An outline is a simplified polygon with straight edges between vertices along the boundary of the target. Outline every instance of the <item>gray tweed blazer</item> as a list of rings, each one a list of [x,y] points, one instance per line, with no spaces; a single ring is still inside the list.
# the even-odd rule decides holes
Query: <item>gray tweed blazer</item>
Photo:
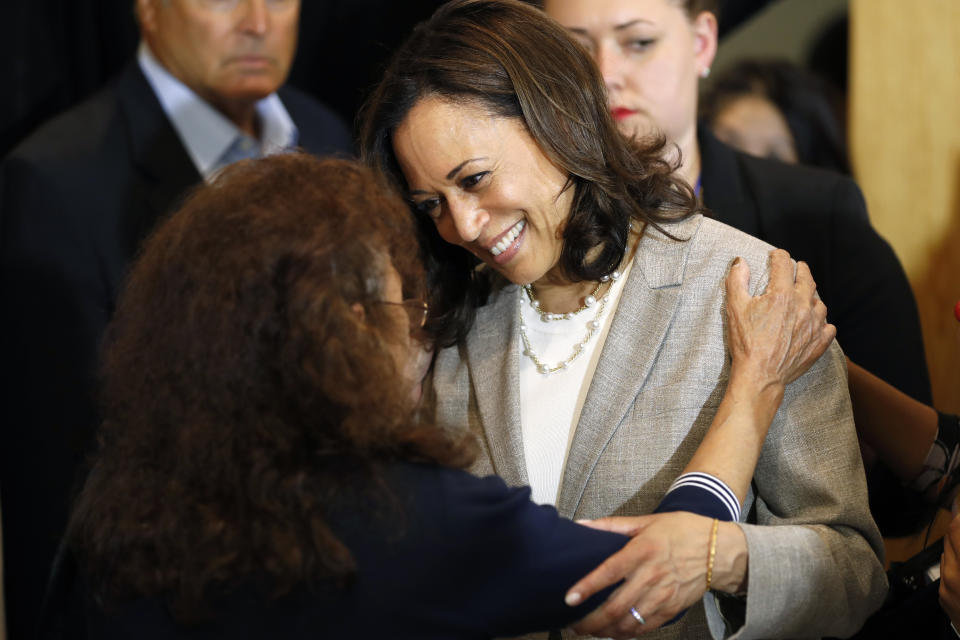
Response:
[[[769,245],[725,225],[698,215],[666,228],[684,242],[679,243],[650,228],[643,236],[587,395],[567,459],[557,505],[561,516],[581,518],[650,513],[692,456],[712,420],[729,378],[729,355],[725,344],[724,279],[732,260],[739,255],[749,262],[754,294],[767,286]],[[680,621],[649,636],[655,638],[803,638],[850,635],[881,604],[886,590],[881,537],[868,511],[865,480],[847,392],[845,360],[836,342],[814,366],[788,388],[765,443],[743,511],[743,524],[749,551],[749,585],[745,599],[719,599],[709,594]],[[464,344],[439,352],[433,377],[439,422],[451,428],[470,428],[478,437],[483,451],[472,471],[480,475],[496,473],[512,485],[527,484],[521,437],[518,385],[519,337],[517,323],[518,287],[505,282],[478,312],[476,324]]]

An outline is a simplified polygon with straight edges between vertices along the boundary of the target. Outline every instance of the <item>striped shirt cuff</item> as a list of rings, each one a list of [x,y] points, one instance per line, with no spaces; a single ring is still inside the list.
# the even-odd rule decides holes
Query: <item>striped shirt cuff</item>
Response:
[[[668,490],[655,512],[687,511],[726,521],[739,521],[741,513],[741,506],[734,492],[721,480],[709,474],[698,472],[684,473],[677,478]]]

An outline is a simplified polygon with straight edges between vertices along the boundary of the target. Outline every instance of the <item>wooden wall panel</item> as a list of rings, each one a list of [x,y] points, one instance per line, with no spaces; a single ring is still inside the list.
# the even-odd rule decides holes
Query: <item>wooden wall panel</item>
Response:
[[[866,197],[874,225],[896,249],[917,295],[937,408],[960,413],[960,335],[952,309],[960,294],[960,0],[851,0],[850,143],[856,175]]]

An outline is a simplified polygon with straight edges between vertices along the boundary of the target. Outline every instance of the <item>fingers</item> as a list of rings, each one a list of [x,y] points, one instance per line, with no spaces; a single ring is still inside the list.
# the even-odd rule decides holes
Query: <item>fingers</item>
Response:
[[[779,385],[792,382],[805,372],[829,347],[836,334],[836,327],[827,323],[827,309],[816,293],[816,284],[807,264],[800,262],[794,263],[786,251],[773,249],[769,255],[769,280],[765,293],[752,297],[749,292],[749,269],[742,258],[733,265],[726,279],[727,293],[728,342],[734,364],[749,371],[763,380],[770,380]]]
[[[826,338],[827,342],[827,346],[836,338],[837,330],[835,325],[827,323],[824,328],[824,332],[828,337]]]
[[[806,344],[803,353],[796,357],[794,366],[790,369],[785,377],[784,382],[788,385],[803,375],[826,351],[833,341],[836,335],[836,329],[834,325],[830,324],[825,324]]]
[[[794,291],[793,299],[801,305],[796,309],[795,330],[808,337],[804,350],[807,362],[811,363],[824,353],[836,335],[836,327],[827,323],[827,307],[817,295],[815,281],[806,262],[798,261],[795,268],[792,284],[789,280],[787,265],[792,263],[789,254],[781,249],[770,251],[771,273],[768,291],[777,291],[789,286]]]
[[[792,364],[786,369],[783,380],[784,384],[790,384],[804,374],[826,351],[832,343],[836,335],[836,326],[825,322],[826,308],[818,299],[817,303],[812,312],[813,318],[812,322],[813,327],[805,332],[806,337],[801,338],[803,348],[793,356]]]
[[[770,272],[768,291],[775,291],[784,292],[792,289],[795,281],[795,272],[793,262],[788,253],[781,249],[776,249],[771,251],[769,255]]]
[[[633,538],[618,552],[570,589],[567,600],[568,604],[578,604],[601,588],[623,580],[606,601],[573,627],[579,632],[600,637],[632,637],[639,633],[653,630],[702,597],[705,586],[704,550],[708,544],[711,520],[694,514],[675,512],[647,516],[641,533]],[[630,610],[634,606],[646,623],[641,626]]]
[[[807,348],[807,361],[812,364],[824,353],[836,337],[836,326],[827,322],[827,308],[823,301],[813,295],[813,308],[811,312],[812,321],[815,331]],[[815,285],[810,277],[811,295],[815,294]],[[798,264],[807,267],[804,263]]]
[[[636,550],[631,547],[633,540],[620,551],[611,556],[595,569],[569,589],[565,597],[565,602],[570,606],[576,606],[597,592],[623,579],[630,569],[636,567]]]
[[[652,631],[676,617],[678,613],[693,604],[696,598],[685,604],[677,599],[677,588],[658,588],[658,582],[662,580],[666,572],[651,566],[641,566],[624,584],[617,588],[605,602],[572,627],[580,634],[600,637],[623,638],[632,638],[642,633]],[[634,609],[643,620],[643,624],[633,613]]]
[[[726,287],[728,304],[739,305],[750,299],[749,287],[750,275],[750,271],[749,266],[746,261],[738,257],[734,261],[728,273],[726,280]]]
[[[808,266],[806,262],[798,260],[797,264],[795,278],[795,288],[799,291],[806,294],[812,298],[816,292],[816,284]]]
[[[787,291],[793,288],[812,298],[816,291],[816,284],[808,265],[803,261],[798,261],[795,267],[789,253],[781,249],[773,249],[769,254],[770,265],[768,291]],[[749,297],[749,286],[750,272],[748,263],[738,256],[734,261],[726,278],[726,285],[728,298],[741,299]]]
[[[819,298],[815,298],[811,313],[812,323],[815,332],[811,341],[811,349],[815,354],[814,360],[818,358],[829,346],[836,334],[836,326],[827,322],[827,307]]]
[[[814,313],[816,318],[822,323],[826,324],[826,321],[828,310],[824,302],[818,298],[814,304]]]
[[[644,567],[638,574],[611,594],[607,601],[580,622],[577,627],[593,635],[612,636],[627,636],[643,631],[649,631],[655,629],[676,615],[676,610],[663,608],[669,605],[670,593],[654,589],[662,574],[650,567]],[[645,620],[642,626],[630,610],[634,607]]]
[[[821,345],[814,359],[818,359],[823,354],[833,341],[835,339],[837,331],[835,325],[828,323],[823,326],[821,330],[821,338],[822,340]]]
[[[795,266],[789,253],[781,249],[775,249],[770,252],[770,278],[768,290],[775,291],[784,291],[795,289],[804,296],[813,297],[816,291],[816,284],[808,265],[802,260],[796,262]]]

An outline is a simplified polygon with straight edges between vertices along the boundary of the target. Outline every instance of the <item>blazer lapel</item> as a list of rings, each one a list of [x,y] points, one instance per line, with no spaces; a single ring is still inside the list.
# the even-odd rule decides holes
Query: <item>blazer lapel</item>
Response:
[[[474,327],[466,341],[467,360],[480,418],[495,473],[513,487],[528,484],[524,457],[520,422],[519,367],[516,345],[518,340],[518,300],[516,285],[509,285],[500,290],[490,303],[478,310]]]
[[[608,443],[630,409],[637,395],[643,388],[659,353],[677,309],[690,243],[671,240],[649,227],[641,241],[592,379],[569,451],[557,505],[559,513],[566,517],[574,517],[588,481]],[[695,233],[702,219],[700,215],[668,227],[670,232],[680,238],[689,238]]]
[[[131,214],[125,224],[124,235],[131,257],[135,254],[142,241],[160,218],[178,205],[188,189],[202,181],[200,176],[149,84],[135,61],[126,68],[119,81],[117,90],[131,145],[132,160],[137,178],[132,187],[131,199],[137,204],[130,208]]]

